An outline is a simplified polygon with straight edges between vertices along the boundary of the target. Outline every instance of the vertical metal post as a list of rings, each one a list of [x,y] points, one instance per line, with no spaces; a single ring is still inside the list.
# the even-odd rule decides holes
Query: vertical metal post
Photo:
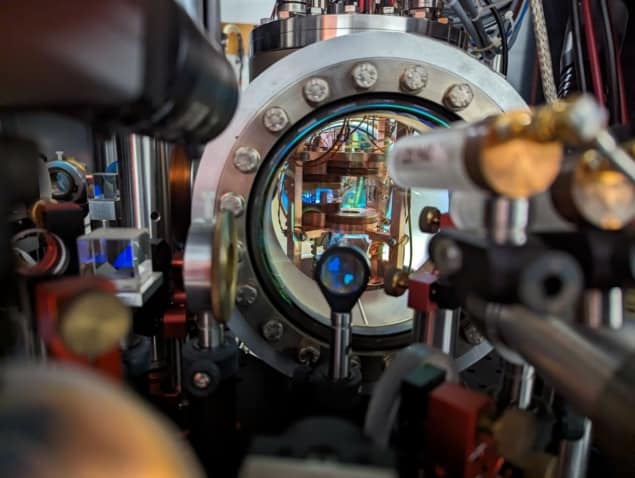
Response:
[[[414,320],[414,329],[415,341],[427,344],[453,357],[455,355],[456,343],[456,338],[458,333],[459,315],[458,311],[439,309],[429,314],[422,312],[416,312]]]
[[[588,459],[591,441],[592,425],[590,419],[585,419],[584,424],[584,435],[578,440],[563,440],[560,445],[558,468],[556,478],[585,478],[587,474]]]
[[[350,353],[352,341],[352,322],[350,313],[341,313],[333,312],[331,316],[331,342],[330,347],[331,355],[329,375],[333,382],[348,379],[350,371]]]

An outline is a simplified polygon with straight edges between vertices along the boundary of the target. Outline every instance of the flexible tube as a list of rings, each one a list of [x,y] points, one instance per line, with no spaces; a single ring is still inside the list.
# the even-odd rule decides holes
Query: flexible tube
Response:
[[[447,355],[438,350],[423,344],[412,344],[396,354],[392,362],[378,381],[368,407],[364,427],[365,434],[372,439],[375,444],[382,448],[387,448],[391,433],[396,420],[400,404],[401,381],[418,367],[424,364],[429,364],[440,368],[446,371],[446,380],[452,382],[458,382],[458,373],[452,359]]]
[[[572,18],[571,16],[573,37],[574,43],[574,50],[576,79],[580,92],[587,92],[588,89],[583,48],[579,4],[579,0],[572,0],[571,3]]]
[[[478,47],[483,48],[485,47],[476,29],[473,24],[468,15],[458,0],[454,0],[453,2],[447,4],[446,6],[451,7],[472,39],[474,40]]]
[[[609,96],[609,107],[613,122],[619,123],[621,118],[620,99],[620,91],[618,75],[617,56],[613,28],[608,5],[606,1],[600,1],[600,8],[603,25],[604,41],[606,56],[607,74],[610,85]]]
[[[601,104],[605,105],[604,89],[597,43],[597,39],[590,0],[581,0],[581,11],[583,19],[589,60],[590,64],[591,76],[594,93],[597,99]]]
[[[539,67],[542,81],[543,91],[547,103],[554,103],[558,98],[556,84],[553,69],[551,53],[542,0],[529,0],[533,21]]]

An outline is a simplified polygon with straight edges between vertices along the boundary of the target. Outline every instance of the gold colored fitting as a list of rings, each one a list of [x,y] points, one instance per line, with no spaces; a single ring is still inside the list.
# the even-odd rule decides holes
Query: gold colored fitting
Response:
[[[403,270],[399,270],[392,268],[386,270],[384,278],[384,289],[386,294],[395,297],[401,296],[408,290],[409,284],[409,274]]]
[[[517,138],[499,143],[495,143],[485,146],[481,152],[480,159],[480,168],[481,174],[491,189],[497,194],[514,199],[527,198],[547,190],[555,180],[559,173],[564,155],[563,145],[557,142],[540,143],[531,139]]]
[[[216,320],[221,323],[226,323],[230,320],[236,298],[238,266],[238,260],[237,233],[234,218],[230,211],[220,213],[216,220],[212,239],[211,294],[212,311]]]
[[[78,355],[92,360],[108,352],[116,347],[129,331],[132,325],[132,318],[130,310],[115,295],[102,291],[91,291],[80,295],[71,301],[64,309],[60,317],[59,330],[60,336],[67,347]]]
[[[635,185],[623,174],[614,167],[608,159],[595,150],[589,150],[583,154],[574,172],[571,194],[577,210],[588,222],[602,229],[609,230],[619,230],[631,223],[635,217]],[[632,154],[633,145],[626,145],[626,149]]]

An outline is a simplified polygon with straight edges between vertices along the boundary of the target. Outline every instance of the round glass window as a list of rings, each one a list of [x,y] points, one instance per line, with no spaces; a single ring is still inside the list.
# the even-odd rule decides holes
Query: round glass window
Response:
[[[372,335],[398,333],[411,328],[412,310],[407,307],[407,296],[395,298],[387,295],[383,289],[385,272],[390,269],[416,270],[426,262],[428,242],[431,236],[420,231],[418,226],[421,210],[427,206],[435,207],[445,214],[449,207],[449,192],[440,190],[404,190],[395,185],[387,173],[386,156],[393,144],[401,137],[421,134],[432,128],[449,126],[448,118],[419,107],[405,106],[399,102],[352,106],[343,114],[342,109],[311,119],[291,133],[274,152],[269,161],[270,166],[266,177],[260,177],[262,188],[254,193],[258,195],[256,207],[249,212],[256,215],[255,243],[252,253],[265,271],[261,278],[286,316],[304,316],[327,326],[331,312],[314,279],[315,264],[323,252],[333,245],[354,245],[367,254],[371,265],[371,276],[366,290],[353,310],[353,325],[355,334]]]

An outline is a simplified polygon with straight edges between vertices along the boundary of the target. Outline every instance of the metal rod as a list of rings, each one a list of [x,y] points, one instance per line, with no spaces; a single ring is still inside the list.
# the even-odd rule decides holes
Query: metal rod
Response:
[[[351,313],[341,313],[333,312],[331,316],[332,327],[331,344],[331,351],[329,375],[330,379],[334,382],[347,379],[350,371],[350,356],[352,333]]]
[[[214,349],[220,346],[224,341],[224,332],[223,325],[218,323],[214,318],[211,312],[206,311],[197,315],[198,338],[198,344],[201,349]]]
[[[491,198],[487,203],[486,226],[488,227],[491,238],[498,244],[504,244],[523,245],[527,240],[527,229],[529,222],[529,201],[526,199],[518,199],[514,200],[501,197]]]
[[[453,357],[455,354],[456,344],[456,340],[458,332],[459,318],[458,311],[439,309],[429,314],[418,312],[415,314],[414,323],[414,341],[424,343],[444,352]]]
[[[506,362],[502,388],[498,400],[501,407],[514,406],[524,411],[530,407],[533,395],[533,391],[535,380],[535,368],[528,364],[514,364],[510,362]]]
[[[562,440],[559,452],[558,468],[556,478],[585,478],[587,475],[587,469],[589,453],[591,441],[592,425],[590,419],[585,419],[584,424],[584,434],[579,440]]]

